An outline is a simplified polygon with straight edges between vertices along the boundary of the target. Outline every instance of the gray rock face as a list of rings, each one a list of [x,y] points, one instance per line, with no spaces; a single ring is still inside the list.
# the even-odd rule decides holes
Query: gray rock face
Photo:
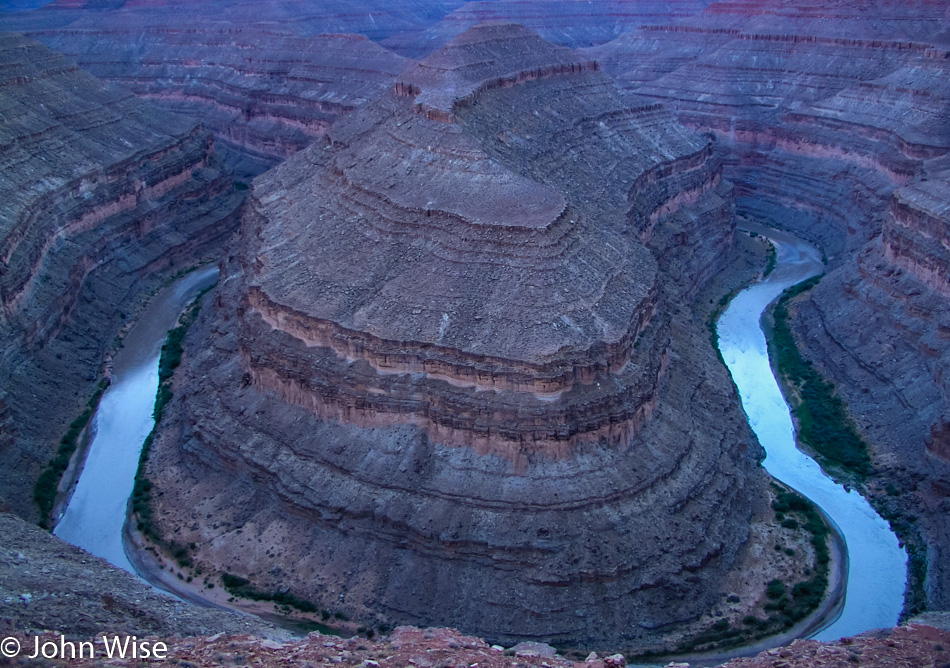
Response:
[[[418,30],[431,24],[462,3],[458,0],[392,3],[375,0],[306,3],[277,1],[177,0],[170,3],[96,3],[56,2],[38,11],[0,15],[0,29],[25,33],[74,59],[86,70],[105,81],[122,85],[159,106],[183,114],[211,129],[230,167],[246,181],[322,136],[335,119],[383,93],[405,66],[405,59],[371,41]]]
[[[196,544],[196,563],[248,578],[265,591],[280,587],[365,623],[448,625],[491,638],[644,645],[707,610],[748,535],[748,520],[764,495],[758,452],[725,373],[688,306],[695,289],[719,267],[732,241],[730,194],[714,144],[674,122],[662,107],[622,96],[594,66],[514,25],[487,25],[472,30],[404,74],[393,92],[333,125],[329,142],[313,145],[256,180],[239,237],[229,253],[215,308],[204,311],[187,344],[188,365],[149,464],[159,528],[177,541]]]
[[[16,34],[0,36],[0,113],[6,122],[0,125],[0,362],[0,453],[5,463],[0,472],[0,498],[20,515],[33,518],[32,486],[69,425],[93,393],[104,357],[125,319],[134,312],[149,290],[178,268],[212,253],[234,228],[240,198],[213,154],[211,135],[184,118],[158,111],[127,92],[101,83],[59,54]]]
[[[929,545],[927,590],[928,604],[939,610],[950,604],[950,450],[947,446],[950,351],[945,340],[949,330],[946,251],[943,241],[950,229],[948,174],[897,189],[892,199],[893,205],[884,222],[884,232],[856,255],[855,266],[844,265],[829,275],[798,310],[797,333],[811,356],[836,382],[862,432],[869,437],[882,478],[877,487],[887,484],[900,495],[893,499],[895,508],[920,519],[919,528]]]
[[[251,633],[264,636],[282,636],[281,632],[265,623],[247,616],[214,609],[196,607],[158,592],[137,578],[7,513],[0,513],[0,535],[4,539],[0,551],[0,633],[7,634],[54,629],[84,640],[92,640],[96,633],[111,632],[140,636],[174,636],[211,635],[220,632],[234,634]]]
[[[767,2],[714,3],[700,14],[644,28],[586,52],[631,91],[671,105],[683,123],[716,133],[730,154],[724,175],[735,183],[737,214],[793,231],[820,244],[829,259],[829,274],[796,312],[798,337],[808,356],[835,383],[871,447],[880,474],[870,485],[891,509],[919,519],[916,525],[925,543],[929,605],[945,608],[950,590],[950,532],[947,525],[950,470],[943,455],[950,410],[948,347],[945,334],[947,249],[946,172],[950,151],[950,75],[950,45],[946,35],[947,6],[927,3],[882,2],[869,13],[852,4],[817,0],[805,3]]]

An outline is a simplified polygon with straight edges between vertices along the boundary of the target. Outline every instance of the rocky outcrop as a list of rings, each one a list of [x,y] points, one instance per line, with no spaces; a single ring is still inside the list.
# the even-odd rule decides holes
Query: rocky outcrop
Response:
[[[104,357],[123,323],[150,290],[179,267],[210,255],[235,227],[240,198],[215,158],[210,134],[183,118],[158,111],[126,92],[103,84],[60,55],[19,35],[5,34],[0,39],[0,103],[7,122],[0,127],[0,297],[0,357],[3,467],[0,477],[0,495],[18,514],[33,518],[32,487],[67,428],[93,393]]]
[[[555,648],[543,643],[523,642],[507,648],[445,628],[423,629],[403,626],[396,629],[389,635],[373,640],[356,637],[346,639],[312,633],[307,638],[277,640],[248,635],[216,635],[209,637],[172,638],[151,636],[148,640],[167,642],[168,658],[195,666],[207,667],[243,662],[266,667],[284,666],[289,662],[317,665],[343,664],[372,666],[386,662],[397,666],[424,665],[435,663],[503,668],[521,666],[547,668],[625,668],[628,659],[621,653],[581,653],[572,657],[559,655]],[[906,626],[845,638],[838,642],[796,641],[788,647],[768,650],[754,657],[737,659],[721,664],[721,668],[808,668],[857,665],[873,668],[891,668],[895,666],[940,666],[949,658],[950,634],[946,628],[945,612],[941,617],[916,619]],[[51,642],[57,647],[60,638],[54,633],[30,635],[16,634],[22,646],[32,652],[38,635],[40,643]],[[654,659],[653,665],[664,665],[668,668],[688,668],[698,662]],[[79,658],[69,664],[84,668],[101,665],[100,659]],[[702,665],[711,665],[709,658],[703,658]]]
[[[947,612],[913,620],[905,626],[872,632],[830,643],[819,642],[812,640],[797,640],[788,647],[769,650],[755,657],[735,659],[725,664],[722,668],[815,668],[854,664],[873,667],[882,667],[906,665],[944,665],[949,657],[948,647]]]
[[[657,644],[673,626],[698,618],[718,597],[722,575],[738,565],[751,514],[764,500],[757,448],[736,405],[730,382],[688,306],[693,293],[722,263],[732,242],[731,200],[715,141],[680,126],[658,105],[624,97],[590,62],[515,25],[488,24],[473,29],[403,74],[390,93],[336,122],[321,141],[256,180],[239,237],[228,257],[214,307],[198,320],[186,351],[189,361],[149,463],[159,528],[179,542],[195,543],[195,563],[248,578],[265,591],[280,587],[366,624],[448,624],[495,639],[542,638],[572,643]]]
[[[227,634],[253,634],[263,637],[285,638],[287,634],[255,618],[221,610],[194,606],[160,592],[138,578],[7,513],[0,513],[0,533],[3,537],[3,546],[0,550],[0,632],[5,636],[56,630],[74,639],[93,640],[96,634],[110,632],[140,636],[177,636]],[[32,653],[32,644],[23,643],[24,652]]]
[[[934,179],[916,182],[895,192],[890,216],[885,223],[882,241],[885,259],[911,273],[929,288],[950,297],[950,172],[945,172]]]

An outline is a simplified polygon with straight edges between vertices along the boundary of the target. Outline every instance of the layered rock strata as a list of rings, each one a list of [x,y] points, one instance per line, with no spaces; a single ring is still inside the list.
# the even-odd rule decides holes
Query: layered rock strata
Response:
[[[400,2],[398,7],[374,0],[323,2],[305,6],[285,0],[264,2],[214,0],[161,2],[81,2],[62,0],[33,11],[0,13],[0,29],[22,32],[73,58],[96,77],[123,85],[167,109],[183,113],[209,126],[235,173],[248,180],[321,136],[335,119],[381,94],[405,67],[403,56],[421,58],[477,23],[495,19],[517,21],[541,33],[548,40],[575,46],[606,42],[637,26],[697,13],[708,5],[707,0],[680,0],[676,4],[622,0],[601,3],[511,2]]]
[[[659,105],[621,96],[596,65],[517,26],[488,24],[471,30],[405,73],[390,93],[335,123],[327,137],[256,180],[238,240],[229,255],[214,306],[199,319],[186,346],[187,365],[149,464],[159,528],[179,542],[196,544],[195,561],[245,577],[264,589],[281,587],[366,623],[449,624],[496,639],[538,637],[573,643],[656,644],[670,628],[708,611],[747,537],[749,516],[763,499],[757,447],[737,406],[730,383],[688,306],[692,292],[718,267],[731,243],[731,197],[713,140],[677,125]]]
[[[0,39],[0,119],[0,237],[0,359],[3,466],[0,475],[0,495],[18,514],[33,518],[32,487],[67,428],[93,393],[105,354],[122,325],[148,291],[180,267],[212,253],[235,227],[240,199],[214,156],[211,134],[183,118],[158,111],[127,92],[101,83],[62,56],[19,35],[5,34]]]
[[[422,58],[470,28],[480,23],[494,21],[516,22],[533,30],[549,42],[577,47],[591,46],[611,41],[640,26],[668,22],[697,14],[710,4],[708,0],[677,0],[673,2],[646,2],[642,0],[608,0],[595,3],[582,1],[564,2],[553,0],[501,0],[483,1],[477,0],[464,3],[447,14],[437,23],[423,30],[400,33],[383,39],[381,44],[403,55],[414,58]]]
[[[919,527],[928,543],[926,591],[928,603],[936,609],[948,606],[950,585],[950,521],[950,461],[947,436],[950,419],[950,374],[947,260],[947,232],[950,228],[947,172],[895,191],[881,235],[861,250],[856,259],[856,273],[847,266],[830,274],[798,309],[797,333],[809,354],[837,384],[861,430],[868,437],[885,480],[899,495],[903,512],[920,519]]]
[[[212,129],[232,169],[246,181],[320,137],[336,118],[380,95],[406,66],[403,58],[357,35],[341,33],[361,33],[376,40],[428,26],[462,3],[401,3],[397,9],[384,2],[324,2],[302,6],[297,2],[266,2],[207,0],[200,2],[178,0],[157,5],[147,2],[86,3],[56,2],[35,11],[0,15],[0,30],[17,30],[75,59],[82,67],[103,80],[122,85],[162,107],[186,115]]]
[[[264,33],[251,27],[236,30],[231,22],[206,24],[201,31],[183,30],[178,20],[170,27],[132,23],[100,40],[87,24],[101,21],[98,17],[77,21],[69,30],[43,36],[51,47],[77,58],[93,75],[121,85],[160,106],[198,120],[212,130],[230,163],[242,178],[258,174],[301,149],[325,132],[335,119],[374,98],[387,89],[405,65],[404,59],[357,35],[326,35],[304,36],[280,32]],[[136,54],[128,54],[128,42],[136,43]]]
[[[715,3],[697,16],[646,27],[589,52],[626,88],[670,105],[686,124],[716,132],[734,155],[725,174],[739,187],[739,213],[763,214],[783,225],[786,218],[796,221],[789,226],[824,244],[830,256],[837,256],[847,247],[853,252],[878,233],[891,191],[914,179],[923,162],[947,152],[946,77],[948,46],[941,35],[946,9],[930,3],[881,3],[872,16],[832,2],[788,3],[777,1],[766,3]],[[842,195],[853,204],[844,210],[839,206]]]
[[[950,137],[946,111],[950,102],[950,45],[946,36],[947,7],[937,2],[877,2],[872,13],[853,5],[816,0],[807,2],[715,2],[699,15],[646,27],[584,53],[601,61],[624,88],[671,106],[683,123],[715,133],[728,151],[724,176],[735,183],[737,213],[793,231],[820,244],[829,259],[829,274],[796,311],[798,339],[806,354],[838,388],[871,447],[878,475],[871,484],[897,512],[920,520],[915,525],[925,541],[929,605],[947,605],[950,538],[945,519],[950,478],[940,452],[950,401],[945,385],[947,341],[943,333],[946,305],[945,174]]]

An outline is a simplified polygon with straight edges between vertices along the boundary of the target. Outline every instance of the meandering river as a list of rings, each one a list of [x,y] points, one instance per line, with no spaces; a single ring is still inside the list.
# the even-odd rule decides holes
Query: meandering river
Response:
[[[766,229],[758,230],[772,239],[777,249],[777,264],[770,276],[737,294],[718,322],[720,350],[736,384],[749,421],[767,453],[764,465],[770,474],[815,501],[836,524],[847,545],[850,564],[845,604],[839,618],[813,636],[824,641],[896,624],[902,606],[906,575],[906,555],[886,523],[876,514],[864,498],[827,478],[812,459],[797,449],[789,411],[770,368],[765,339],[759,323],[762,312],[783,290],[822,271],[820,255],[815,248],[789,235]],[[153,426],[152,413],[157,387],[157,367],[162,344],[182,309],[203,289],[217,280],[217,268],[207,267],[188,274],[157,295],[128,334],[114,360],[112,385],[106,390],[92,424],[95,432],[79,482],[55,531],[58,536],[135,574],[123,545],[123,528],[142,443]]]
[[[123,528],[143,443],[154,424],[152,415],[158,384],[158,360],[168,330],[174,326],[181,311],[202,290],[217,281],[217,266],[207,266],[185,275],[153,298],[139,319],[128,333],[114,359],[112,371],[112,383],[104,393],[92,423],[94,435],[88,451],[82,473],[66,509],[53,531],[61,538],[90,552],[131,573],[136,573],[127,557],[123,543]]]
[[[815,461],[797,449],[791,416],[770,366],[764,334],[759,323],[764,309],[786,289],[821,272],[823,267],[819,250],[793,236],[765,228],[755,230],[773,239],[777,254],[776,269],[766,278],[745,289],[734,298],[720,318],[717,328],[721,353],[737,387],[749,421],[767,454],[763,465],[772,476],[800,492],[821,507],[839,529],[847,546],[849,565],[845,603],[838,619],[812,636],[820,640],[830,640],[896,624],[902,607],[907,573],[907,556],[889,526],[857,491],[849,491],[826,476]]]

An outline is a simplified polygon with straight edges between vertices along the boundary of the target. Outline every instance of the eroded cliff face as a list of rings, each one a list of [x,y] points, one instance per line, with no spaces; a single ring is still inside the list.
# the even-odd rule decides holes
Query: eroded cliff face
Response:
[[[571,643],[655,644],[673,627],[708,610],[748,536],[749,518],[764,499],[758,449],[737,406],[729,379],[688,307],[693,292],[720,264],[732,242],[731,196],[714,140],[679,126],[661,106],[621,95],[594,63],[512,24],[475,27],[403,74],[390,93],[334,124],[326,141],[317,143],[256,180],[238,239],[228,255],[214,309],[206,309],[188,342],[187,366],[149,465],[158,528],[179,543],[195,543],[195,562],[246,577],[263,589],[283,588],[365,623],[447,624],[495,639],[537,637]]]
[[[937,610],[947,606],[950,587],[950,528],[947,511],[950,507],[950,461],[946,444],[950,388],[947,383],[950,354],[947,343],[950,330],[945,239],[950,222],[946,171],[894,191],[881,235],[860,250],[853,263],[830,273],[797,311],[797,332],[812,357],[839,383],[839,392],[847,399],[853,416],[873,447],[882,480],[877,485],[880,491],[888,484],[890,495],[904,512],[919,519],[919,528],[928,544],[926,590],[929,604]]]
[[[0,128],[0,351],[0,421],[0,446],[4,463],[0,477],[0,495],[7,506],[28,519],[37,515],[32,501],[33,485],[69,425],[93,393],[104,357],[120,328],[150,290],[180,267],[212,254],[236,225],[240,198],[212,152],[212,136],[185,119],[157,111],[125,91],[100,83],[63,56],[17,34],[0,35],[0,111],[5,121]]]
[[[683,123],[715,133],[728,152],[724,176],[735,183],[737,214],[788,229],[820,244],[829,258],[829,273],[795,311],[797,337],[806,354],[837,386],[870,445],[878,475],[869,485],[895,510],[915,518],[926,545],[928,604],[940,609],[949,603],[947,510],[950,470],[944,457],[950,399],[947,390],[947,155],[949,151],[950,49],[946,34],[948,7],[941,2],[875,3],[874,7],[817,0],[813,2],[715,3],[699,15],[644,28],[584,53],[599,60],[624,88],[672,106]]]
[[[210,128],[230,165],[241,178],[249,178],[271,167],[324,134],[335,119],[381,94],[404,67],[406,61],[359,35],[301,35],[279,30],[270,32],[261,27],[234,28],[234,19],[218,23],[203,16],[186,17],[138,12],[117,22],[104,40],[100,34],[102,18],[85,16],[64,30],[44,37],[51,47],[77,58],[85,69],[104,80],[119,84],[162,107],[188,116]],[[188,20],[200,21],[201,30],[187,29]],[[130,54],[129,43],[136,43],[135,52]]]
[[[20,31],[75,59],[83,68],[103,80],[119,84],[162,107],[188,116],[212,130],[225,159],[239,177],[248,180],[322,136],[335,119],[383,93],[405,66],[405,59],[369,41],[426,28],[462,3],[457,1],[401,3],[396,6],[376,0],[309,3],[214,0],[198,2],[179,0],[171,2],[124,2],[108,3],[56,2],[33,12],[0,14],[0,29]]]

